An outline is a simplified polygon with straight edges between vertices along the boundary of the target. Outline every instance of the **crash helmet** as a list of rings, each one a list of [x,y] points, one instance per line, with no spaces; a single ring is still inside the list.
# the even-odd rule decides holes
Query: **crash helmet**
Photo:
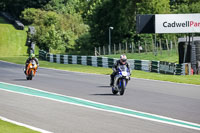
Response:
[[[127,59],[126,55],[122,54],[124,55],[120,55],[120,61],[122,64],[126,64]]]
[[[30,56],[31,59],[35,58],[35,54],[32,53]]]

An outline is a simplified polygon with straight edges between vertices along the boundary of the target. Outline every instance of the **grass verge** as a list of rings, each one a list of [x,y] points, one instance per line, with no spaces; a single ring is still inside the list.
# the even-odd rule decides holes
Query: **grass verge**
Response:
[[[178,63],[178,54],[177,54],[175,49],[170,51],[164,50],[162,51],[162,55],[158,50],[158,52],[156,56],[151,52],[145,53],[128,53],[126,54],[128,59],[144,60],[149,60],[164,61],[174,63]],[[120,56],[120,54],[116,54],[114,55],[104,55],[107,57],[115,58],[119,58]]]
[[[186,75],[188,76],[180,75],[181,76],[174,75],[170,75],[154,73],[147,72],[135,70],[133,70],[132,73],[132,77],[139,78],[150,79],[157,80],[174,82],[179,83],[183,83],[200,85],[200,75]],[[109,68],[96,67],[80,65],[72,64],[62,64],[52,63],[45,61],[39,60],[40,67],[52,68],[56,69],[72,71],[79,72],[92,73],[108,75],[112,73],[112,70]],[[2,60],[19,64],[24,64],[27,57],[25,56],[20,56],[16,57],[0,57],[0,60]]]
[[[38,132],[25,127],[20,126],[7,122],[0,119],[0,132],[3,133],[40,133]]]
[[[16,30],[13,25],[8,23],[1,17],[0,18],[0,56],[5,56],[22,55],[26,55],[27,47],[26,45],[25,47],[26,42],[27,34],[25,30]]]

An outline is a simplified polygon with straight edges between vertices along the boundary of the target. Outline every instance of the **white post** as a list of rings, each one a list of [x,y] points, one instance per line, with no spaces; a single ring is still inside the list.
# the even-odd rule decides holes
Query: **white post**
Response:
[[[105,46],[103,46],[103,52],[105,56]]]

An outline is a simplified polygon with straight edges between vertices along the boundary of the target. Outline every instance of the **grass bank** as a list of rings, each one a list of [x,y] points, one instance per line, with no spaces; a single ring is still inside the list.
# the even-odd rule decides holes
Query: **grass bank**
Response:
[[[7,122],[0,119],[0,132],[3,133],[40,133],[36,131],[34,131],[33,130],[20,126]]]
[[[27,34],[25,30],[16,30],[13,25],[12,25],[7,22],[1,17],[0,18],[0,56],[7,56],[22,55],[26,55],[27,47],[26,45],[25,47],[27,36]]]
[[[162,54],[158,51],[157,55],[155,56],[152,52],[144,53],[128,53],[126,54],[128,59],[146,60],[150,60],[163,61],[174,63],[178,63],[178,53],[177,55],[176,50],[173,50],[169,52],[167,50],[163,50],[162,53]],[[107,57],[115,58],[119,58],[120,56],[120,54],[115,54],[117,55],[104,55]]]
[[[180,75],[181,76],[173,75],[169,75],[154,73],[147,72],[135,70],[133,70],[132,75],[132,77],[139,78],[150,79],[157,80],[174,82],[179,83],[183,83],[200,85],[200,75],[186,75],[188,76]],[[96,67],[80,65],[72,64],[62,64],[52,63],[45,61],[40,60],[39,63],[41,68],[42,67],[51,68],[65,70],[79,72],[91,73],[102,74],[108,75],[112,73],[112,70],[109,68]],[[25,56],[21,56],[17,57],[0,57],[0,60],[2,60],[19,64],[24,64],[27,57]]]

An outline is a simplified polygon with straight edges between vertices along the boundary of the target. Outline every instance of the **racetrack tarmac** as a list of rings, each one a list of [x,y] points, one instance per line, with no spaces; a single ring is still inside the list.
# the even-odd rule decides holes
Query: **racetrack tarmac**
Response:
[[[27,81],[23,72],[23,66],[4,62],[0,62],[0,82],[10,83],[34,88],[45,91],[84,99],[106,104],[144,112],[163,116],[195,123],[200,124],[200,86],[194,85],[180,84],[140,79],[133,78],[129,83],[124,95],[125,96],[113,95],[109,86],[109,76],[62,71],[40,68],[35,78],[31,81]],[[199,131],[182,127],[136,118],[110,112],[102,111],[50,100],[37,97],[29,96],[0,90],[0,116],[2,116],[17,121],[52,132],[61,133],[70,132],[75,133],[79,132],[92,133],[98,133],[123,132],[128,133],[132,132],[143,133],[166,133],[170,132],[183,133],[194,133]]]

